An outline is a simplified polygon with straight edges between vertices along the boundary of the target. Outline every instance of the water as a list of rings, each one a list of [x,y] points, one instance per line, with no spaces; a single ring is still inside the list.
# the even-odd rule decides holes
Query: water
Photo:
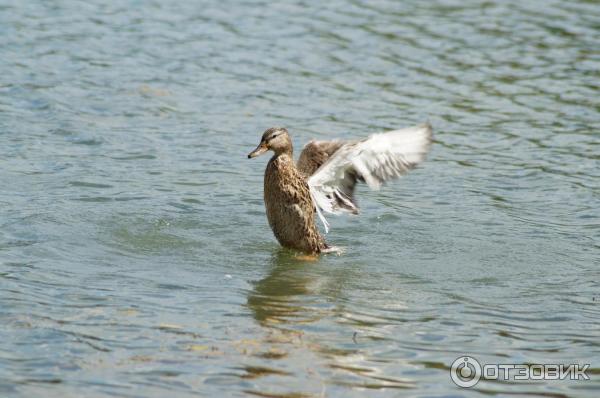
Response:
[[[600,387],[600,108],[600,6],[595,1],[331,1],[324,5],[300,2],[125,2],[64,0],[55,2],[1,2],[0,9],[0,224],[0,394],[4,397],[156,397],[171,396],[347,397],[532,395],[553,397],[598,396]],[[266,127],[287,126],[298,149],[310,138],[362,137],[374,132],[428,121],[434,125],[436,141],[426,164],[378,193],[359,188],[360,217],[332,217],[328,242],[346,247],[344,256],[327,256],[315,263],[302,262],[277,245],[266,222],[262,198],[262,175],[267,158],[245,159]],[[590,381],[484,382],[462,390],[450,381],[449,366],[461,355],[471,355],[483,363],[590,363]]]

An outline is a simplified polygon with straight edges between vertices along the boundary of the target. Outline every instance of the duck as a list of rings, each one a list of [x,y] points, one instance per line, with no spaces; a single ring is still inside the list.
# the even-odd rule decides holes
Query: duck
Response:
[[[303,147],[297,162],[294,161],[292,140],[287,129],[283,127],[272,127],[265,130],[257,147],[247,157],[254,158],[270,151],[274,152],[264,171],[264,201],[268,223],[280,245],[312,256],[333,252],[340,253],[340,249],[327,243],[314,222],[317,216],[321,221],[327,234],[330,226],[323,213],[334,214],[358,214],[359,210],[354,194],[355,186],[363,181],[372,189],[377,190],[385,183],[407,173],[425,160],[433,139],[432,126],[428,123],[416,126],[374,134],[362,139],[352,140],[310,141]]]

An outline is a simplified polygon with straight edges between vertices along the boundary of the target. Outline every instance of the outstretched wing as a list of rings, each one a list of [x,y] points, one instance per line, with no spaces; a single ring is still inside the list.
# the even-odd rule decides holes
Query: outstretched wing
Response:
[[[432,141],[432,127],[428,124],[372,135],[364,140],[343,145],[308,179],[310,191],[317,208],[317,212],[328,232],[328,224],[320,210],[335,214],[347,212],[357,214],[358,208],[353,196],[355,184],[359,181],[364,181],[373,189],[379,189],[384,182],[398,177],[408,172],[424,160]]]
[[[312,140],[306,144],[301,153],[297,163],[297,169],[308,178],[338,150],[338,149],[348,142],[339,140],[329,141],[316,141]]]

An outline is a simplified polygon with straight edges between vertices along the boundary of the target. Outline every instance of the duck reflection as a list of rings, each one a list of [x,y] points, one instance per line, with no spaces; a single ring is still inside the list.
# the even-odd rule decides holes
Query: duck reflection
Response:
[[[259,344],[263,349],[256,355],[262,359],[286,361],[292,364],[309,362],[308,367],[322,366],[335,371],[337,376],[328,383],[360,388],[381,389],[403,389],[415,387],[413,382],[391,376],[395,368],[386,371],[387,361],[372,361],[354,338],[357,332],[361,332],[361,340],[374,326],[355,317],[347,319],[343,314],[349,311],[345,305],[344,289],[354,276],[348,267],[335,267],[323,257],[317,262],[307,262],[294,257],[294,253],[280,248],[271,255],[268,275],[255,283],[254,287],[248,294],[247,305],[257,322],[266,329],[265,337]],[[261,367],[252,371],[247,368],[245,378],[276,374],[273,369]],[[304,390],[315,383],[306,383],[297,388],[304,393],[298,395],[322,395],[322,391]],[[311,372],[308,377],[315,377]]]
[[[325,301],[318,291],[323,281],[322,277],[319,273],[320,268],[317,263],[300,260],[296,258],[294,253],[285,249],[278,249],[273,254],[270,260],[270,270],[267,276],[255,283],[254,289],[249,293],[247,304],[255,319],[263,326],[275,326],[284,323],[293,324],[314,322],[326,315],[314,307],[319,307],[319,303]]]

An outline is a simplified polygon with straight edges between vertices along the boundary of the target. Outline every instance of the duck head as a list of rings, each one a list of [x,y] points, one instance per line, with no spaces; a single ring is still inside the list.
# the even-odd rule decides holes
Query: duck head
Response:
[[[265,131],[262,136],[261,141],[255,150],[248,154],[248,158],[256,157],[270,150],[274,151],[276,155],[284,153],[292,154],[292,142],[286,129],[282,127],[272,127]]]

